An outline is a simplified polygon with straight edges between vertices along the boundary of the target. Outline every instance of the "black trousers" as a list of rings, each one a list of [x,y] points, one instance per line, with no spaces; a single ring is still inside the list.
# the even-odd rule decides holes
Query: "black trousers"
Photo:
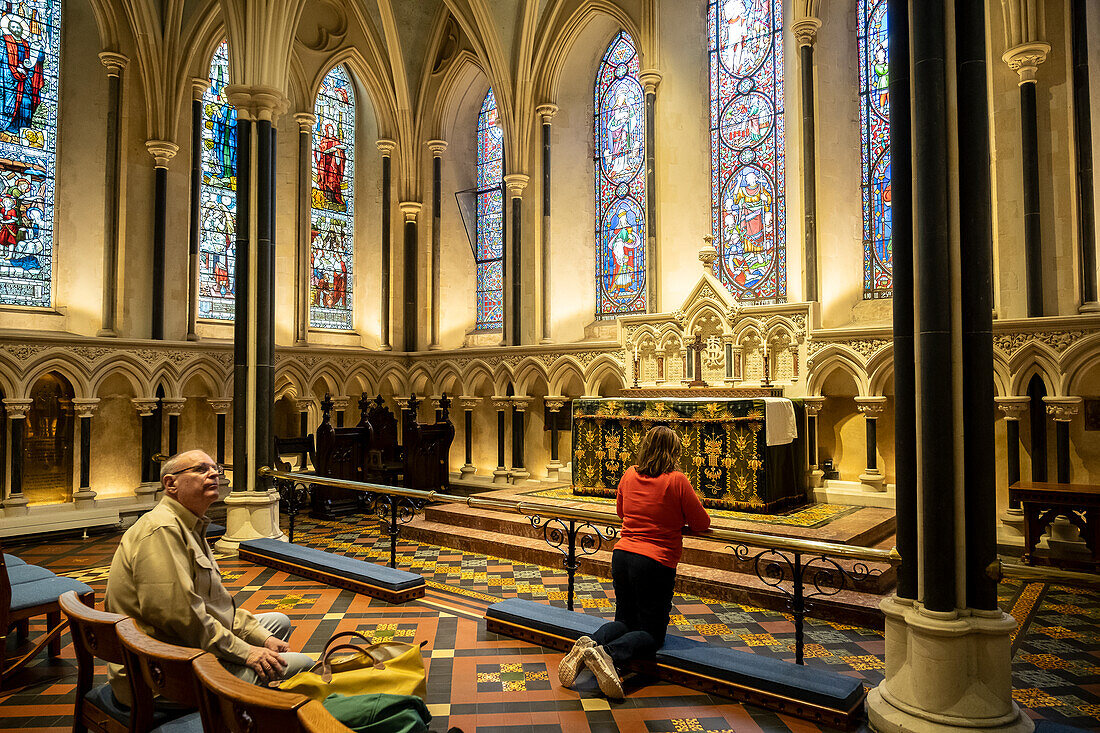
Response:
[[[633,659],[652,658],[663,643],[669,622],[675,575],[675,570],[645,556],[615,548],[612,559],[612,577],[616,600],[615,620],[604,624],[592,636],[593,640],[603,647],[618,667]]]

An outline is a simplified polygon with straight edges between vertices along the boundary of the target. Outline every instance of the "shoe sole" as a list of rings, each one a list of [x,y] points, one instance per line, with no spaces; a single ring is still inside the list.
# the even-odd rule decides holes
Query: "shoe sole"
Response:
[[[605,655],[601,656],[598,652],[593,652],[594,659],[586,658],[586,664],[596,678],[600,690],[606,697],[616,699],[625,699],[625,694],[617,674],[613,671],[610,675],[604,667],[608,665],[614,670],[613,663]]]

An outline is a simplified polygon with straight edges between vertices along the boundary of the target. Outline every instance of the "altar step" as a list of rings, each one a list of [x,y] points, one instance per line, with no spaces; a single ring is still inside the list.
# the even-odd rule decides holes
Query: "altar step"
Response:
[[[525,516],[457,505],[430,506],[402,531],[402,536],[415,541],[555,568],[562,568],[563,553],[547,544],[541,528],[535,528]],[[787,611],[787,597],[782,591],[770,586],[756,575],[752,558],[761,548],[750,548],[748,561],[739,561],[732,550],[714,542],[688,537],[677,573],[677,591],[702,597],[783,611]],[[812,617],[880,629],[884,622],[877,605],[893,588],[896,581],[895,569],[888,564],[867,563],[874,576],[855,584],[855,589],[813,599]],[[861,546],[892,545],[893,522],[875,516],[862,521],[868,527],[857,533]],[[580,573],[610,579],[611,543],[605,542],[597,553],[580,557]],[[757,531],[808,537],[807,528],[768,526]],[[841,567],[851,571],[855,562],[839,559]],[[807,573],[806,594],[813,593],[811,573]],[[848,534],[837,526],[830,534]],[[732,522],[724,521],[720,525],[727,526]]]

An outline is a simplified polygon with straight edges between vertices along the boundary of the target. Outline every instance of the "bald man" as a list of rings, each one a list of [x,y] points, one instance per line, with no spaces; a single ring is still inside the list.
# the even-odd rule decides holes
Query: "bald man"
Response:
[[[311,657],[289,651],[288,641],[292,628],[287,615],[278,612],[255,615],[237,607],[222,583],[218,566],[206,540],[207,510],[218,497],[220,468],[204,451],[194,450],[172,456],[161,467],[161,482],[165,497],[126,531],[112,560],[104,605],[108,611],[129,616],[149,635],[170,644],[202,649],[218,657],[230,672],[250,682],[261,683],[286,678],[313,665]],[[128,686],[121,665],[109,665],[109,677],[115,697],[125,704],[130,704]]]

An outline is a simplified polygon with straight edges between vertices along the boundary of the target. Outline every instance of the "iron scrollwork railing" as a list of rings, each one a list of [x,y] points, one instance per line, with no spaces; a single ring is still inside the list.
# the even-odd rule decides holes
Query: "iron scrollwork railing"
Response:
[[[600,527],[586,521],[579,523],[575,519],[545,518],[539,514],[532,514],[527,517],[533,527],[542,530],[543,538],[547,545],[559,551],[563,556],[563,566],[567,573],[567,607],[570,611],[574,610],[575,589],[575,575],[580,566],[580,557],[593,555],[601,549],[604,542],[614,540],[618,534],[616,527],[611,525]]]
[[[299,512],[311,503],[311,487],[308,482],[294,479],[276,478],[274,484],[280,498],[280,502],[285,508],[289,523],[289,543],[294,544],[295,526],[295,519]]]
[[[833,596],[841,592],[850,584],[854,585],[881,574],[880,570],[872,570],[865,562],[857,561],[847,570],[837,560],[824,554],[815,554],[804,560],[805,553],[795,550],[788,554],[773,548],[757,549],[741,543],[727,546],[732,550],[740,563],[752,562],[755,574],[763,582],[787,597],[787,604],[792,613],[795,630],[795,662],[800,665],[804,663],[804,622],[807,611],[813,604],[810,599]],[[789,591],[786,586],[788,582],[791,586]]]
[[[397,542],[402,526],[410,523],[418,511],[423,508],[424,502],[409,497],[379,493],[370,493],[365,495],[370,511],[379,521],[382,533],[389,537],[390,543],[390,568],[396,568],[396,554]]]

